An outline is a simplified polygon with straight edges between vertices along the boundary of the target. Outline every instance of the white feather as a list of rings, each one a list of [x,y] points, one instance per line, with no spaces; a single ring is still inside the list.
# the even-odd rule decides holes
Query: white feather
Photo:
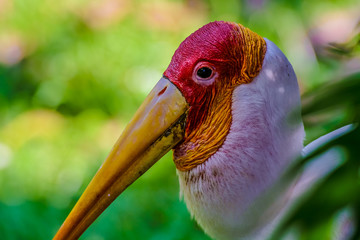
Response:
[[[300,111],[300,99],[296,76],[290,64],[287,59],[274,43],[266,39],[267,49],[262,69],[257,77],[251,83],[238,86],[233,92],[232,115],[232,122],[229,133],[220,149],[204,163],[189,171],[185,172],[177,171],[179,178],[181,193],[187,204],[188,209],[208,235],[215,239],[225,240],[229,239],[267,239],[278,225],[306,194],[322,179],[334,169],[341,164],[341,150],[334,148],[319,156],[306,166],[301,177],[294,176],[290,178],[282,178],[286,170],[303,154],[307,155],[330,140],[340,136],[351,130],[353,126],[347,126],[322,137],[307,146],[302,153],[304,132]]]
[[[291,162],[300,156],[303,145],[304,132],[300,112],[300,97],[296,77],[291,65],[281,51],[271,41],[267,40],[267,50],[264,60],[262,69],[257,77],[251,83],[238,86],[233,93],[232,113],[233,121],[225,141],[221,148],[204,163],[187,172],[178,172],[181,191],[189,209],[200,225],[210,236],[216,239],[255,239],[259,232],[261,236],[269,232],[265,226],[277,215],[278,211],[274,206],[273,196],[264,197],[267,191],[285,171]],[[276,199],[279,209],[282,202],[286,202],[287,197]],[[254,203],[258,201],[262,200],[254,207]],[[186,183],[185,179],[193,179]],[[268,210],[271,204],[272,209]]]
[[[319,156],[306,166],[302,175],[283,179],[282,177],[287,168],[302,156],[304,132],[300,111],[300,99],[296,76],[290,64],[287,59],[274,43],[266,39],[267,49],[262,69],[257,77],[249,84],[240,85],[234,90],[232,108],[232,125],[224,143],[220,149],[204,163],[187,172],[178,171],[181,193],[185,200],[189,210],[206,233],[215,239],[267,239],[287,214],[317,183],[334,169],[341,164],[341,149],[332,149]],[[352,126],[347,126],[320,138],[304,148],[303,154],[307,155],[330,140],[340,136],[351,130]]]

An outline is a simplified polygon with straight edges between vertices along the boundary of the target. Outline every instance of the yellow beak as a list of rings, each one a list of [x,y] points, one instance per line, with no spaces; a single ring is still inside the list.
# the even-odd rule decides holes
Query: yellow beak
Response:
[[[175,85],[165,78],[161,78],[140,107],[131,121],[125,129],[113,148],[111,152],[90,183],[58,231],[54,238],[55,240],[74,239],[78,239],[81,235],[104,210],[114,201],[116,197],[153,165],[158,160],[166,153],[182,140],[184,132],[186,116],[188,108],[187,102]]]

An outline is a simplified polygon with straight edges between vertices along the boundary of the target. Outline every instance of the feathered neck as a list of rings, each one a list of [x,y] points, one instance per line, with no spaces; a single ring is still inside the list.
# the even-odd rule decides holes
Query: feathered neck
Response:
[[[184,172],[178,171],[181,191],[189,209],[200,225],[209,235],[216,239],[245,239],[255,232],[263,232],[254,228],[261,226],[260,222],[267,223],[277,216],[278,211],[267,207],[273,205],[273,201],[263,205],[264,201],[254,208],[253,204],[258,201],[282,174],[287,167],[302,151],[304,132],[300,112],[300,97],[296,77],[290,64],[280,50],[271,41],[267,40],[267,50],[262,69],[252,83],[238,86],[232,93],[232,123],[225,141],[219,150],[203,163],[189,171]]]

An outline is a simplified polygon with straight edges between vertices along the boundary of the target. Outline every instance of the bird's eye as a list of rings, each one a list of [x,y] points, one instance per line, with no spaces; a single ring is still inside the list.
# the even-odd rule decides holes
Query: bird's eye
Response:
[[[211,68],[207,67],[202,67],[197,70],[197,75],[199,78],[206,79],[211,77],[212,76],[212,72],[213,72]]]
[[[218,73],[215,66],[213,64],[206,62],[199,62],[195,67],[193,71],[192,76],[193,80],[198,84],[205,86],[209,86],[209,85],[213,84],[216,79],[218,75]]]

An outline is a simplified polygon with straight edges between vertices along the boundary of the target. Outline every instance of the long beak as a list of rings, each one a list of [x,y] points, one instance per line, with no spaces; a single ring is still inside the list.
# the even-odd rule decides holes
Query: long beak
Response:
[[[53,239],[60,240],[78,239],[81,235],[104,210],[114,201],[116,197],[153,165],[158,160],[178,143],[182,140],[183,136],[188,105],[181,93],[168,79],[161,78],[140,107],[131,121],[125,129],[113,148],[111,152],[90,183],[78,201]]]

